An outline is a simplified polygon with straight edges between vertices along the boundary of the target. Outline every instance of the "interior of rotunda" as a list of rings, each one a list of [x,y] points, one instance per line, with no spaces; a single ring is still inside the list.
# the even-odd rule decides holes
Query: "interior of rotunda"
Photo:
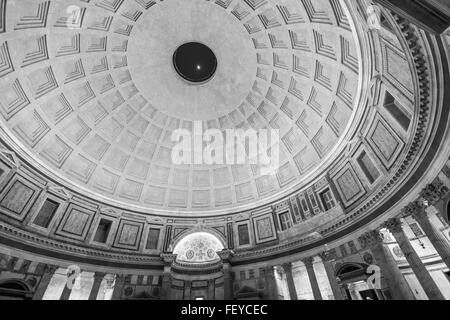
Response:
[[[450,2],[446,0],[0,0],[0,300],[450,300]],[[252,136],[238,147],[229,132],[257,132],[257,154],[252,159]],[[264,145],[263,132],[278,134]],[[270,157],[270,165],[252,160]],[[213,148],[220,140],[227,148]],[[233,161],[242,154],[246,161]]]

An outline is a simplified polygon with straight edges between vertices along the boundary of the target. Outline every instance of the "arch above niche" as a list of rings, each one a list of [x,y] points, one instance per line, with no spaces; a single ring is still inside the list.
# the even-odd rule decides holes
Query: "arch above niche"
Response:
[[[201,231],[201,232],[190,233],[181,239],[174,248],[173,253],[177,256],[176,261],[181,262],[196,264],[209,263],[217,261],[221,258],[216,253],[224,249],[223,243],[214,235],[208,232]]]

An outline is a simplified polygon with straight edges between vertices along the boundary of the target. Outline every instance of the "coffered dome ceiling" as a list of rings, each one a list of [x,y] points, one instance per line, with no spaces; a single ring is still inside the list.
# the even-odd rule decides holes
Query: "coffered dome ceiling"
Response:
[[[114,0],[54,1],[20,0],[11,2],[0,26],[7,31],[1,37],[0,102],[1,122],[8,134],[30,157],[32,164],[41,168],[68,187],[109,202],[157,212],[235,210],[269,202],[295,190],[323,172],[345,145],[346,134],[356,116],[359,99],[360,73],[359,48],[351,21],[339,0],[245,0],[191,1]],[[251,165],[195,166],[176,166],[171,163],[172,131],[178,128],[192,129],[194,120],[201,120],[204,128],[272,128],[280,130],[280,165],[275,175],[262,175],[259,167]],[[175,71],[171,60],[174,52],[181,44],[195,40],[206,45],[216,54],[218,63],[215,75],[205,84],[194,86],[186,82]]]

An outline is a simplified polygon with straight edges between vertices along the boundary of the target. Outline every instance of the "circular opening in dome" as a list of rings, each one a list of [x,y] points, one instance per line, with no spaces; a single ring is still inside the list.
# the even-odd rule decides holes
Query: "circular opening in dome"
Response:
[[[184,79],[192,83],[199,84],[206,82],[214,75],[217,69],[217,60],[215,55],[209,47],[203,44],[196,42],[188,42],[178,47],[174,53],[173,60],[174,67],[177,73]]]

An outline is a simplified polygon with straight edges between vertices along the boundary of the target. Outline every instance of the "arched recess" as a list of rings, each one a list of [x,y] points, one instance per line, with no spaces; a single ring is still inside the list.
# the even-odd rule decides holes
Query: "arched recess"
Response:
[[[177,261],[181,262],[194,264],[209,263],[217,261],[220,259],[216,252],[223,250],[225,244],[216,236],[210,232],[200,231],[196,232],[190,233],[178,240],[174,248],[173,253],[177,255]]]
[[[368,265],[363,263],[355,263],[349,262],[351,263],[345,263],[340,266],[336,271],[336,277],[340,279],[341,282],[349,281],[350,280],[363,279],[367,278],[367,271]]]
[[[28,285],[23,281],[16,279],[11,279],[0,282],[0,300],[27,300],[32,298],[32,292]]]
[[[184,230],[181,232],[173,236],[171,246],[173,250],[179,243],[181,241],[186,237],[192,234],[196,233],[203,232],[211,234],[215,237],[220,241],[224,248],[227,248],[227,240],[224,235],[215,229],[214,228],[204,227],[195,227],[193,228]]]

